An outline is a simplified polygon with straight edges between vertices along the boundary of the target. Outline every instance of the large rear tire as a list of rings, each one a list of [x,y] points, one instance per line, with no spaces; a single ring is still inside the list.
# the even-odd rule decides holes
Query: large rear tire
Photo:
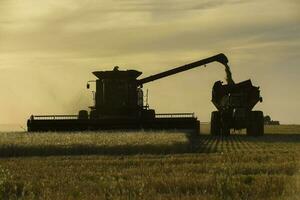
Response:
[[[264,135],[264,119],[263,112],[261,111],[251,111],[249,115],[249,118],[247,130],[247,135],[252,136],[260,136]]]
[[[220,112],[218,111],[213,111],[211,114],[211,126],[210,131],[211,135],[215,135],[217,136],[221,135],[221,123]]]

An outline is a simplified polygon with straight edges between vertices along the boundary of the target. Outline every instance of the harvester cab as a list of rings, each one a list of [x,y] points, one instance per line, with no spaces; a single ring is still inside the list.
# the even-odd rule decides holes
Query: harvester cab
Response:
[[[96,83],[95,102],[94,106],[91,106],[90,119],[111,118],[123,118],[125,117],[130,118],[137,118],[140,114],[143,107],[141,98],[143,98],[140,94],[139,88],[137,87],[136,78],[143,73],[135,70],[131,70],[121,71],[116,67],[111,71],[96,71],[92,73],[97,77]]]

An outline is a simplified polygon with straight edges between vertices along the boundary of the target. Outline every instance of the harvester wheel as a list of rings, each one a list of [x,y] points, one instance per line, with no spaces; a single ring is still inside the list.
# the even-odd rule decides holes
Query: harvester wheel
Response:
[[[88,119],[89,115],[88,117],[88,111],[84,110],[80,110],[78,114],[78,119],[84,119],[82,120]]]
[[[221,127],[220,112],[218,111],[213,111],[211,114],[211,127],[210,131],[211,135],[221,135]]]
[[[226,127],[222,127],[222,136],[229,136],[230,134],[230,129]]]
[[[96,119],[97,118],[97,114],[96,110],[91,110],[90,113],[90,119]]]
[[[194,135],[197,136],[200,134],[200,121],[196,121],[195,124],[195,126]]]
[[[247,131],[247,135],[254,136],[260,136],[264,135],[264,119],[263,112],[261,111],[251,111],[250,116],[250,120],[248,124]]]

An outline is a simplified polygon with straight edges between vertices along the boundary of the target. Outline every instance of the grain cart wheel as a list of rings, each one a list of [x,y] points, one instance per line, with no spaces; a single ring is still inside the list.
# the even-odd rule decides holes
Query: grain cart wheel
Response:
[[[264,133],[264,121],[263,112],[261,111],[251,111],[250,114],[247,130],[247,135],[254,136],[262,136]]]
[[[260,136],[264,135],[264,119],[263,112],[261,111],[253,111],[254,116],[255,114],[256,123],[256,127],[255,125],[257,133],[257,134],[255,135]]]
[[[221,135],[221,127],[220,112],[218,111],[213,111],[211,114],[211,126],[210,131],[211,135]]]

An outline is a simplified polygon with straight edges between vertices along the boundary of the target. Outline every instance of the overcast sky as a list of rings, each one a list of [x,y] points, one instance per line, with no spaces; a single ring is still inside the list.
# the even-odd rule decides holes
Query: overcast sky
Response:
[[[144,76],[156,73],[222,52],[228,56],[235,82],[251,79],[256,86],[260,86],[264,102],[259,104],[255,109],[261,109],[275,120],[279,120],[283,123],[300,123],[300,81],[299,77],[300,67],[300,0],[205,0],[201,1],[191,0],[151,0],[116,0],[112,1],[96,0],[0,0],[0,86],[2,91],[0,101],[0,123],[12,123],[25,124],[28,117],[32,114],[74,114],[80,109],[86,109],[93,103],[91,91],[85,89],[86,81],[94,78],[91,72],[97,70],[108,70],[117,65],[122,69],[136,69],[142,71]],[[200,68],[145,85],[145,89],[149,88],[149,105],[158,112],[195,112],[201,121],[210,121],[210,112],[215,109],[211,102],[211,87],[216,80],[224,80],[225,74],[223,66],[214,62],[205,68]]]

